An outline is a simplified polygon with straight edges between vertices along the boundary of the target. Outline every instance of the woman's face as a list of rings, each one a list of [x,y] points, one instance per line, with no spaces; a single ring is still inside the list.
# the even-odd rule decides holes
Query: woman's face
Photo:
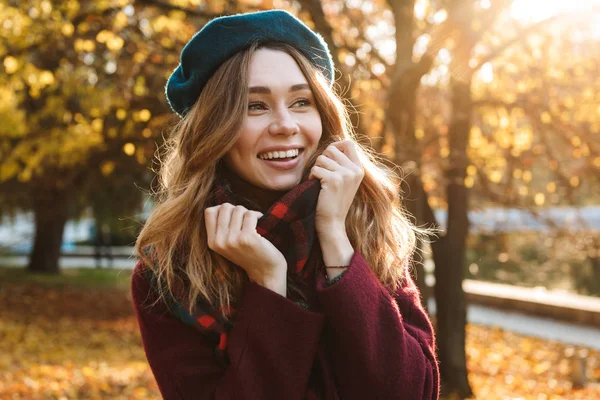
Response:
[[[294,59],[288,54],[282,51],[267,49],[260,49],[253,54],[249,67],[249,90],[247,114],[240,137],[224,157],[225,164],[241,178],[258,187],[273,190],[289,190],[301,182],[303,170],[309,157],[316,149],[322,134],[321,118],[308,83]]]

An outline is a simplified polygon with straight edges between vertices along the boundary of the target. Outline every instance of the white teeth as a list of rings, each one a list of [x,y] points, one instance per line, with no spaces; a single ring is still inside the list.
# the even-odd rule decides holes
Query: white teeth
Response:
[[[286,158],[293,157],[299,155],[299,149],[292,149],[294,150],[282,151],[277,151],[264,153],[260,155],[259,156],[260,159],[271,159]]]

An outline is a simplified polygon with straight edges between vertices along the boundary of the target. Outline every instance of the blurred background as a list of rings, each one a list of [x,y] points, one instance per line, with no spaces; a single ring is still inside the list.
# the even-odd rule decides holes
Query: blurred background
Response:
[[[160,399],[144,355],[128,293],[129,275],[136,262],[132,244],[152,206],[151,194],[158,165],[152,160],[170,126],[177,121],[164,98],[164,86],[186,42],[212,17],[275,8],[288,9],[324,36],[337,67],[337,88],[354,112],[352,119],[360,141],[380,153],[386,163],[405,178],[400,190],[416,225],[439,226],[443,232],[417,254],[414,273],[437,331],[444,398],[513,399],[600,399],[600,0],[246,0],[240,1],[164,0],[16,1],[0,0],[0,399]]]

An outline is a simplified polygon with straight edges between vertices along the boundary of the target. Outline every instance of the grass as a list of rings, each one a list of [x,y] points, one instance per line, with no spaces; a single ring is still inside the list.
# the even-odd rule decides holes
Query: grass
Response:
[[[62,269],[59,275],[30,273],[23,267],[0,266],[0,282],[13,283],[36,284],[44,287],[55,288],[100,289],[110,289],[127,290],[130,282],[131,270],[115,268],[111,269],[104,268],[100,269],[92,268],[68,268]]]

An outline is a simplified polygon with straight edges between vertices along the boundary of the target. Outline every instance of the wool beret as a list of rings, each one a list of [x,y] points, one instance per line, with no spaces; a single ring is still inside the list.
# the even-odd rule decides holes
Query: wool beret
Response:
[[[168,104],[182,118],[196,101],[208,80],[224,62],[236,53],[248,47],[253,43],[283,42],[295,47],[320,69],[332,86],[334,79],[334,71],[333,62],[327,44],[319,34],[314,32],[296,17],[284,10],[265,11],[227,16],[216,18],[207,23],[200,31],[196,33],[184,47],[180,56],[180,63],[168,79],[165,90]]]

